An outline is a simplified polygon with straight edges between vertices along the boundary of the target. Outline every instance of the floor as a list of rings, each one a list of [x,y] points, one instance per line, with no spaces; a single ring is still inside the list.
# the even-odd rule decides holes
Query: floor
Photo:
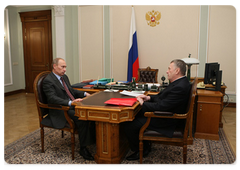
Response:
[[[38,129],[39,127],[39,122],[37,109],[35,101],[35,97],[33,93],[20,93],[18,94],[5,97],[4,102],[4,144],[5,146]],[[225,133],[234,153],[235,153],[236,156],[236,108],[232,107],[226,107],[223,111],[222,121],[223,123],[223,128]]]

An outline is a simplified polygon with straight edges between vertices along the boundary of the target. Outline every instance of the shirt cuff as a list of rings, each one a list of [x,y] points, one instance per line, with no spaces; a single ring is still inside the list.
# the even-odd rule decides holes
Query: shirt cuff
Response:
[[[72,101],[71,100],[68,102],[68,106],[71,106]]]

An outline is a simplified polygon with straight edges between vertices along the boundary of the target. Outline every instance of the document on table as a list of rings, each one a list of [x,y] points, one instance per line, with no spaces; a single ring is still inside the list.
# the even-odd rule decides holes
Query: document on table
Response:
[[[145,91],[130,91],[132,92],[128,91],[125,90],[119,93],[125,95],[129,96],[136,97],[140,95],[145,93]]]
[[[133,104],[138,100],[135,98],[112,98],[103,103],[108,104],[114,105],[125,106],[133,106]]]

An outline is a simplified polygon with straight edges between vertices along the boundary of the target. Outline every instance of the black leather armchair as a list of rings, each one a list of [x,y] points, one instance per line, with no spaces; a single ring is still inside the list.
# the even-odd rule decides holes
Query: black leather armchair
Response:
[[[148,66],[147,68],[139,68],[138,71],[138,80],[135,82],[142,83],[158,83],[158,79],[157,81],[158,75],[158,69],[150,69],[152,68]]]
[[[187,112],[184,114],[179,114],[168,112],[154,111],[156,112],[145,112],[144,116],[148,118],[147,121],[142,127],[139,133],[139,139],[140,163],[142,163],[143,159],[143,140],[154,141],[161,144],[180,146],[183,147],[183,163],[185,164],[187,161],[187,150],[188,140],[192,140],[192,119],[195,101],[196,92],[197,86],[197,80],[196,77],[192,83],[192,86],[191,91],[189,95],[189,99],[187,108]],[[158,118],[177,119],[185,119],[185,126],[181,126],[177,127],[174,133],[172,138],[167,137],[160,133],[152,130],[148,130],[147,128],[149,125],[152,117]]]
[[[43,81],[45,78],[50,72],[51,71],[44,71],[37,75],[37,76],[34,81],[33,87],[35,95],[36,102],[39,116],[39,122],[41,130],[41,138],[42,152],[44,152],[44,128],[53,128],[55,127],[43,125],[46,124],[50,124],[51,121],[48,115],[48,110],[51,109],[63,110],[64,112],[65,117],[67,121],[67,123],[65,127],[58,130],[62,130],[62,137],[64,136],[63,131],[66,131],[71,133],[71,138],[72,156],[72,160],[74,160],[75,139],[75,133],[77,133],[73,120],[68,116],[67,111],[68,111],[70,107],[66,106],[56,105],[48,104],[47,101],[46,95],[44,94],[42,86]]]

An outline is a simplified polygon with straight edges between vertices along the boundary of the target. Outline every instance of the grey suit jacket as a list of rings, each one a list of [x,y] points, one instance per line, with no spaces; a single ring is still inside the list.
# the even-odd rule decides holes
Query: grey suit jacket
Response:
[[[56,104],[66,106],[68,106],[69,98],[64,88],[55,75],[52,72],[44,79],[43,84],[43,90],[47,98],[48,104]],[[51,121],[52,122],[42,122],[46,124],[44,125],[52,126],[55,128],[59,128],[59,129],[64,127],[66,123],[66,118],[65,120],[64,112],[60,110],[56,110],[50,109],[48,114]],[[63,75],[63,78],[69,90],[74,97],[75,98],[83,98],[84,96],[84,92],[77,90],[73,89],[71,86],[68,78],[67,75]]]

